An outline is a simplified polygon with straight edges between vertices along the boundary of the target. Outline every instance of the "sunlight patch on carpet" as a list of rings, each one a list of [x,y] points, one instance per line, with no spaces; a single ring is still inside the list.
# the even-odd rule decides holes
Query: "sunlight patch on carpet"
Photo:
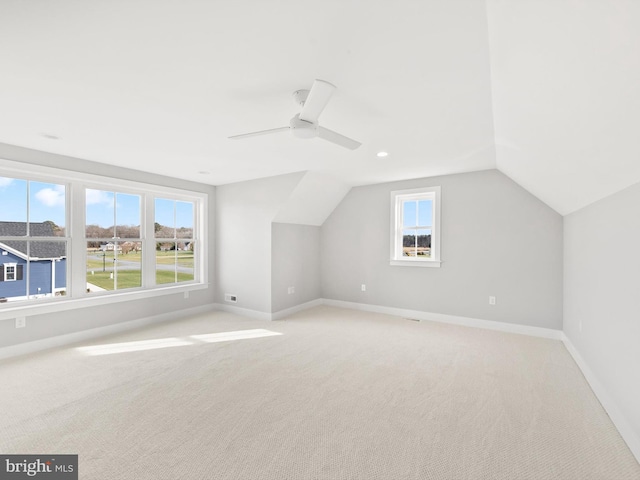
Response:
[[[271,336],[282,335],[282,333],[272,331],[263,329],[253,329],[251,330],[235,331],[201,335],[194,335],[190,337],[197,340],[209,343],[221,342],[242,339],[257,338]]]
[[[79,347],[76,350],[87,355],[92,356],[131,352],[192,345],[202,342],[212,343],[282,335],[282,333],[261,329],[251,329],[253,330],[233,331],[189,336],[188,338],[180,338],[176,337],[119,343]]]
[[[131,352],[181,346],[190,345],[193,343],[189,341],[176,338],[166,338],[162,339],[158,339],[138,341],[91,346],[79,347],[76,350],[92,356]]]

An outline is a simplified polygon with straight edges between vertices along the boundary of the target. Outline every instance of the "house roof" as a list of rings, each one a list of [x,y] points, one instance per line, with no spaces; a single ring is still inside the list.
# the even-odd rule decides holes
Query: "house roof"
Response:
[[[108,9],[96,7],[96,2],[59,1],[38,3],[38,9],[16,0],[0,2],[0,26],[7,41],[0,43],[3,70],[12,74],[0,76],[0,142],[215,185],[302,171],[323,172],[350,186],[497,168],[564,215],[640,181],[640,88],[640,2],[495,0],[312,1],[308,0],[208,2],[187,0],[178,3],[153,1],[111,2]],[[322,126],[363,142],[354,152],[318,139],[301,140],[284,133],[231,141],[228,136],[285,126],[300,109],[291,98],[295,90],[309,88],[318,77],[338,86],[319,119]],[[382,149],[390,154],[384,159],[375,156]]]
[[[36,239],[31,239],[29,249],[29,255],[31,259],[48,259],[66,257],[66,247],[65,242],[59,241],[39,241]],[[26,233],[26,228],[27,224],[24,222],[10,222],[0,221],[0,237],[12,237],[10,236],[23,237]],[[29,223],[29,229],[32,237],[51,237],[55,235],[51,224],[47,223]],[[12,250],[24,258],[27,258],[27,241],[23,240],[6,240],[0,240],[0,247],[5,246]]]

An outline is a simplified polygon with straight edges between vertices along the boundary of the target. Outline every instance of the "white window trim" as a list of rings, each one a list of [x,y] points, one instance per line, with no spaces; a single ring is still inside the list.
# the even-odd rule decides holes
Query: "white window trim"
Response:
[[[0,159],[1,176],[9,176],[13,178],[65,185],[67,193],[66,197],[67,237],[55,237],[61,241],[67,239],[67,291],[71,295],[39,299],[37,302],[8,302],[0,305],[0,320],[13,317],[18,312],[24,315],[49,313],[115,302],[121,302],[198,290],[209,288],[208,277],[208,251],[207,222],[208,194],[140,182],[73,171]],[[106,292],[87,294],[85,280],[86,268],[86,246],[84,236],[86,210],[85,205],[85,188],[104,190],[112,189],[121,193],[132,193],[194,202],[196,209],[194,231],[198,253],[195,281],[156,285],[150,281],[143,287]],[[149,202],[147,209],[142,211],[141,224],[155,221],[153,209],[154,202]],[[155,277],[155,266],[147,265],[143,258],[142,267],[152,270]],[[155,238],[147,238],[147,248],[152,244],[155,251]]]
[[[425,267],[439,268],[441,264],[441,190],[439,186],[393,191],[390,192],[390,266],[396,266]],[[433,207],[433,221],[431,237],[431,258],[427,259],[419,258],[409,258],[401,256],[402,232],[401,205],[403,200],[420,199],[426,197],[430,197],[434,200]]]
[[[17,263],[5,263],[4,266],[4,281],[7,282],[16,281],[17,273]],[[7,268],[12,266],[13,270],[13,278],[7,278]]]
[[[203,257],[206,252],[202,252],[204,232],[203,226],[206,207],[206,194],[197,194],[193,192],[178,191],[174,189],[158,190],[160,187],[141,184],[137,188],[129,186],[121,186],[104,183],[82,182],[73,186],[72,191],[85,193],[87,189],[107,191],[115,193],[138,195],[141,199],[141,213],[140,238],[111,238],[112,242],[138,241],[142,242],[142,251],[155,251],[156,237],[151,234],[155,219],[155,198],[163,198],[179,201],[192,202],[194,206],[194,238],[196,246],[194,265],[195,269],[195,279],[190,281],[180,282],[180,285],[206,283],[202,278],[206,278],[206,263],[202,263]],[[178,284],[170,283],[159,285],[155,283],[156,268],[154,256],[143,254],[141,265],[142,271],[142,286],[112,291],[86,293],[84,283],[77,292],[72,292],[76,297],[91,296],[111,296],[130,291],[144,291],[152,289],[165,288]],[[86,247],[86,242],[96,240],[108,240],[106,239],[96,239],[85,237],[86,215],[85,195],[80,195],[75,210],[81,209],[82,227],[80,231],[82,242],[82,253],[72,252],[76,255],[82,255],[82,265],[86,265],[87,252]],[[176,242],[181,239],[171,239]]]

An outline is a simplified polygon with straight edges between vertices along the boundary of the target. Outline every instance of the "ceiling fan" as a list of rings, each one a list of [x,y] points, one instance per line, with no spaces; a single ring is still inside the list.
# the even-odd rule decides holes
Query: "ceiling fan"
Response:
[[[295,115],[290,121],[288,126],[231,136],[230,139],[240,139],[255,136],[280,132],[287,130],[291,131],[293,135],[299,138],[313,138],[318,137],[336,144],[343,147],[353,150],[359,147],[361,143],[319,125],[318,119],[328,102],[336,87],[332,84],[324,80],[316,79],[310,91],[305,89],[295,91],[293,95],[296,102],[301,105],[302,109],[300,113]]]

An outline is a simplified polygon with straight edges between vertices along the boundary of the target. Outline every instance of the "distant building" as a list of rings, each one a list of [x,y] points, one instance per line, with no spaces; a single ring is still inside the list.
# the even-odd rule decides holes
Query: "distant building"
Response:
[[[114,251],[116,248],[115,244],[111,242],[108,243],[100,245],[100,250],[103,251]],[[122,248],[119,244],[117,247],[117,251],[119,252],[123,249]]]
[[[66,289],[66,250],[64,242],[50,241],[38,241],[37,237],[55,236],[51,223],[29,223],[31,238],[28,242],[24,240],[7,240],[6,237],[26,235],[26,222],[0,222],[0,238],[5,237],[0,243],[0,299],[20,299],[35,295],[42,296],[49,296]],[[29,282],[27,286],[27,277]]]

